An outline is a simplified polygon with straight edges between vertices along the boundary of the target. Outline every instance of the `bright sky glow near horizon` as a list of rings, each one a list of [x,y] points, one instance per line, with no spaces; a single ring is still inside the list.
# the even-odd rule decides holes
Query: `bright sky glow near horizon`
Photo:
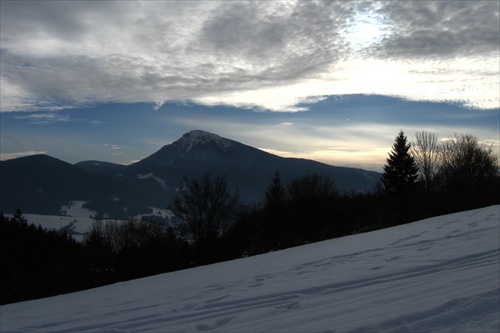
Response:
[[[89,159],[128,164],[146,157],[193,129],[202,129],[283,156],[310,158],[334,165],[351,166],[380,171],[398,131],[403,129],[411,141],[416,131],[431,131],[443,139],[458,133],[469,133],[499,148],[500,86],[500,3],[496,1],[187,1],[0,1],[0,152],[3,159],[43,152],[71,163]]]

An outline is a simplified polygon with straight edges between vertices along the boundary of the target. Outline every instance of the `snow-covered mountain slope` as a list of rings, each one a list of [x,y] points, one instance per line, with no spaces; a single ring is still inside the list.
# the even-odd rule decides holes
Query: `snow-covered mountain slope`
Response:
[[[485,332],[498,332],[500,328],[500,205],[433,218],[388,229],[336,239],[247,258],[125,282],[71,294],[1,306],[1,332],[63,331],[68,332],[96,331],[125,332],[186,332],[205,331],[228,332]]]
[[[189,151],[195,147],[199,145],[203,145],[213,143],[223,149],[228,148],[239,143],[219,136],[218,135],[200,130],[194,130],[185,134],[179,139],[172,144],[176,146],[185,151]]]

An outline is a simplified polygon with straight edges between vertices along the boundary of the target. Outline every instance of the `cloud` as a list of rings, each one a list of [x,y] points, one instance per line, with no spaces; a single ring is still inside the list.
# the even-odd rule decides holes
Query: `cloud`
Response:
[[[0,160],[2,161],[16,158],[34,155],[41,154],[47,154],[47,152],[45,151],[26,151],[24,152],[4,153],[0,153]]]
[[[103,121],[95,119],[91,120],[83,118],[74,118],[66,113],[50,111],[51,112],[39,112],[23,114],[14,116],[14,119],[28,120],[29,124],[42,125],[62,123],[77,122],[84,122],[96,125],[99,125],[104,123]]]
[[[499,34],[500,26],[499,15],[500,3],[492,1],[438,1],[433,2],[415,1],[409,2],[403,1],[397,1],[381,9],[381,14],[387,16],[394,28],[391,37],[385,40],[378,48],[388,57],[398,57],[418,59],[439,58],[452,58],[458,55],[463,56],[488,55],[498,55],[499,45]]]
[[[73,120],[67,115],[51,112],[52,113],[47,113],[43,112],[45,113],[40,113],[25,115],[16,116],[15,119],[28,119],[30,124],[38,124],[43,125],[51,123],[69,122]]]
[[[222,104],[277,111],[305,111],[312,98],[349,93],[375,93],[421,100],[444,100],[480,108],[496,108],[499,104],[498,66],[492,64],[499,61],[499,3],[494,1],[430,1],[364,2],[354,1],[242,2],[190,2],[176,1],[154,2],[93,2],[2,1],[0,34],[1,42],[1,111],[55,110],[101,102],[150,102],[156,110],[167,101],[195,101],[208,104]]]

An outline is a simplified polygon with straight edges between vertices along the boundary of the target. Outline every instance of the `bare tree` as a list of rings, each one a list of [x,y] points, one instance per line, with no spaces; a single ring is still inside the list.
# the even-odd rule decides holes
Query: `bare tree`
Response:
[[[145,220],[128,219],[128,221],[124,221],[108,220],[110,221],[94,220],[92,223],[89,231],[84,237],[84,244],[89,245],[93,245],[103,247],[108,249],[114,253],[119,253],[129,248],[139,248],[160,242],[162,238],[166,235],[166,231],[161,225],[152,223]]]
[[[411,147],[411,153],[414,158],[423,182],[426,189],[433,189],[433,180],[439,168],[440,144],[439,146],[438,140],[435,134],[423,131],[415,133],[416,142]]]
[[[461,134],[450,138],[443,143],[443,148],[440,155],[440,175],[444,183],[443,185],[448,189],[467,190],[477,190],[479,186],[486,184],[491,181],[495,180],[498,176],[498,160],[496,155],[494,154],[492,145],[480,143],[475,136],[468,134]]]
[[[212,177],[207,174],[203,178],[191,181],[187,181],[187,188],[183,191],[175,198],[171,207],[172,211],[181,221],[178,225],[184,235],[196,245],[210,244],[224,234],[230,226],[236,219],[239,206],[239,202],[238,195],[229,191],[225,177],[217,176]]]
[[[318,199],[331,198],[337,194],[337,189],[334,181],[330,177],[315,173],[310,174],[306,174],[292,181],[288,184],[287,189],[288,195],[292,201],[296,200],[307,199]]]

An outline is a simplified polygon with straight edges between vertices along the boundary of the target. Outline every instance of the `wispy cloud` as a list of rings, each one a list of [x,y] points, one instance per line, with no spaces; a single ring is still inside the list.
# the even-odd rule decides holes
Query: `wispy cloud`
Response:
[[[47,152],[45,151],[26,151],[24,152],[3,153],[0,153],[0,160],[7,160],[22,157],[34,155],[43,154],[47,154]]]
[[[38,125],[43,125],[59,123],[80,122],[90,123],[96,125],[100,125],[105,123],[100,120],[95,119],[89,120],[90,119],[76,118],[72,117],[68,114],[63,114],[65,113],[50,111],[52,112],[32,112],[15,116],[14,118],[28,121],[28,123]]]
[[[498,80],[499,32],[499,3],[495,1],[417,1],[375,2],[371,1],[209,2],[112,2],[83,1],[53,2],[4,1],[1,12],[1,111],[53,110],[98,102],[151,102],[157,110],[166,101],[195,101],[208,104],[223,104],[280,111],[302,111],[308,109],[308,104],[325,96],[349,93],[370,93],[397,96],[418,100],[449,101],[479,108],[498,108],[500,85]]]
[[[58,113],[47,113],[43,112],[45,113],[32,113],[27,115],[23,115],[17,116],[14,118],[19,119],[28,120],[29,123],[34,124],[40,124],[42,125],[52,123],[68,122],[73,121],[68,115],[66,115]]]

